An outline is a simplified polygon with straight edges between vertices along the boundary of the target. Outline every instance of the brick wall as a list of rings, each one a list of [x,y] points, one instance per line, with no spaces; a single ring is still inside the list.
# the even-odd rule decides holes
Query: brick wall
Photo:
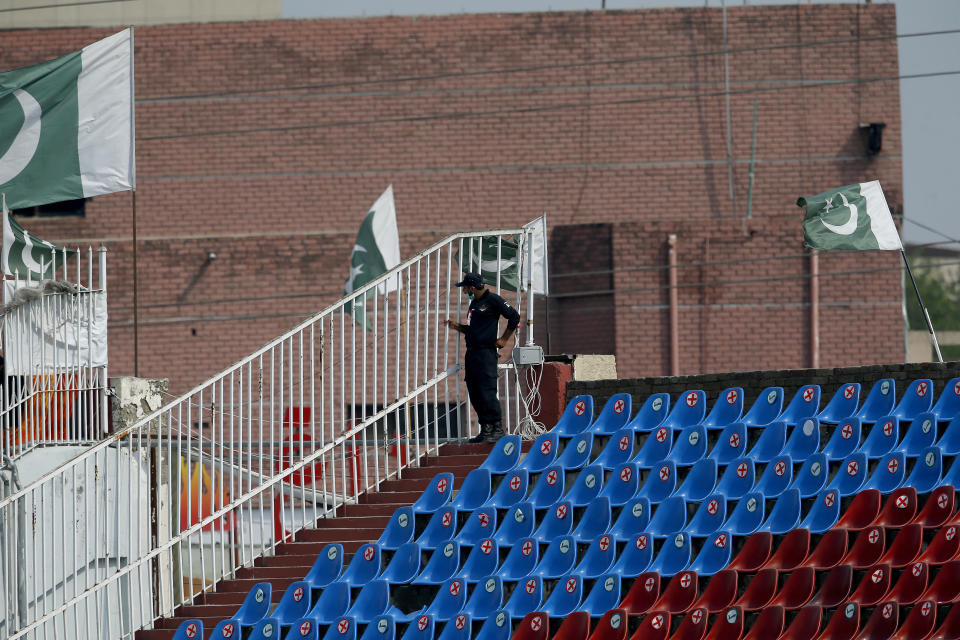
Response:
[[[663,302],[662,270],[633,274],[625,269],[662,265],[664,234],[680,233],[680,261],[716,261],[801,252],[795,197],[862,180],[879,178],[896,213],[902,200],[899,83],[868,80],[898,75],[896,39],[857,41],[858,34],[894,35],[897,25],[892,4],[783,6],[728,9],[734,207],[727,178],[723,56],[723,28],[719,9],[688,9],[217,23],[142,27],[136,30],[138,213],[141,323],[140,376],[170,378],[174,393],[200,381],[338,297],[360,218],[389,182],[394,186],[404,256],[453,230],[518,225],[547,210],[554,235],[571,225],[610,225],[614,289],[605,308],[613,321],[571,320],[563,331],[573,340],[603,331],[585,349],[615,344],[621,370],[630,375],[667,372],[662,310],[633,307]],[[797,278],[764,286],[683,289],[681,371],[688,372],[805,365],[805,288]],[[899,297],[899,278],[858,275],[824,284],[823,341],[825,366],[903,359],[899,317],[888,306]],[[104,242],[110,250],[111,374],[132,373],[131,194],[95,197],[83,219],[24,220],[27,228],[50,240],[79,244]],[[17,68],[72,51],[111,33],[107,28],[0,31],[0,69]],[[803,259],[685,268],[681,280],[687,283],[804,271]],[[740,225],[745,214],[754,99],[758,105],[753,221]],[[823,259],[822,271],[891,265],[890,256],[862,255]],[[886,122],[882,153],[869,159],[857,132],[859,122]],[[571,277],[560,254],[553,273]],[[745,295],[752,307],[733,308]]]

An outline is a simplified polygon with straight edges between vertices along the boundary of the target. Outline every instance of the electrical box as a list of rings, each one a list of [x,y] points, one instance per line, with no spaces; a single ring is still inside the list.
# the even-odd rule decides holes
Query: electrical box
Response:
[[[544,360],[542,347],[534,345],[532,346],[522,346],[513,348],[513,360],[516,365],[538,365],[543,364]]]

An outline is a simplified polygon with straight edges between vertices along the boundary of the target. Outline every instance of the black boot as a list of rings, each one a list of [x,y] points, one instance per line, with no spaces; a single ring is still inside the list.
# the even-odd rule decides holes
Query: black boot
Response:
[[[489,441],[489,435],[493,429],[492,425],[481,424],[480,428],[480,432],[474,437],[469,439],[468,442],[476,444],[485,442]]]
[[[491,428],[487,434],[486,442],[495,442],[505,435],[505,433],[500,423],[499,422],[488,426]]]

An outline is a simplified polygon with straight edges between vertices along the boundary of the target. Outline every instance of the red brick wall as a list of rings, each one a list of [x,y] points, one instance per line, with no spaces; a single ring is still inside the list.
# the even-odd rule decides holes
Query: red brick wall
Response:
[[[897,29],[893,5],[734,7],[728,10],[735,208],[730,198],[726,152],[723,56],[703,55],[723,48],[721,12],[695,9],[285,21],[141,27],[136,30],[138,209],[141,323],[140,374],[170,377],[172,390],[181,390],[212,374],[337,297],[345,277],[347,258],[361,217],[387,184],[394,183],[404,256],[453,230],[518,225],[547,210],[551,225],[614,224],[616,288],[640,286],[623,269],[662,263],[665,233],[680,232],[680,261],[720,260],[801,251],[796,197],[857,181],[879,178],[895,211],[902,197],[898,83],[849,81],[898,75],[896,39],[856,42],[857,34],[893,35]],[[747,295],[753,310],[698,306],[681,312],[683,372],[806,365],[804,283],[791,280],[760,285],[682,290],[682,303],[724,305]],[[824,365],[900,359],[903,354],[899,313],[884,304],[899,297],[899,277],[888,274],[824,283],[824,299],[841,304],[822,311]],[[111,373],[132,373],[132,315],[130,194],[116,194],[91,200],[86,219],[24,221],[30,230],[54,241],[106,243],[110,250]],[[617,292],[615,334],[620,370],[629,375],[667,372],[662,311],[630,309],[632,305],[666,298],[660,291]],[[0,69],[21,67],[77,49],[112,31],[103,29],[13,30],[0,34]],[[684,270],[683,280],[719,279],[806,269],[801,259]],[[758,100],[753,239],[743,239],[739,220],[745,215],[754,99]],[[885,121],[883,153],[868,159],[856,130],[859,122]],[[822,269],[893,263],[893,256],[825,257]],[[538,67],[513,73],[477,72]],[[403,120],[429,114],[450,118]]]

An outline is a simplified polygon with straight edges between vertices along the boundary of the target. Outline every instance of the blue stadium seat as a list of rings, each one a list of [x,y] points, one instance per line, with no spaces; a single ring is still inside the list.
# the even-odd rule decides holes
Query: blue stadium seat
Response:
[[[770,461],[783,451],[786,441],[786,424],[782,421],[777,421],[762,428],[761,435],[749,452],[746,457],[753,459],[756,463],[765,463]]]
[[[448,620],[439,636],[439,640],[470,640],[472,631],[472,622],[469,615],[465,613],[460,613]]]
[[[490,614],[499,610],[503,602],[503,584],[500,576],[492,575],[477,583],[466,603],[463,610],[476,620],[485,620]]]
[[[406,542],[410,542],[414,539],[415,529],[414,514],[411,506],[404,506],[395,510],[383,532],[377,542],[380,547],[384,549],[395,549]],[[342,549],[340,554],[341,558],[340,562],[342,566]]]
[[[576,563],[576,543],[572,536],[562,536],[551,541],[539,562],[530,575],[546,579],[556,579],[572,571]]]
[[[654,545],[653,538],[646,533],[641,532],[626,544],[620,554],[611,572],[626,578],[634,578],[645,572],[652,562]]]
[[[655,572],[667,577],[672,576],[686,569],[691,559],[691,537],[683,532],[679,532],[665,540],[660,550],[648,568],[646,572]]]
[[[799,424],[792,428],[792,431],[782,451],[785,454],[790,455],[793,460],[802,461],[820,450],[820,425],[817,419],[812,417],[803,419]]]
[[[960,377],[953,378],[947,382],[939,397],[931,410],[937,417],[939,421],[945,422],[951,421],[960,414]]]
[[[586,465],[591,457],[594,438],[592,433],[584,433],[571,438],[566,444],[556,460],[556,464],[568,470],[576,470],[581,468]]]
[[[421,614],[408,621],[410,622],[401,640],[434,640],[435,636],[434,633],[435,625],[434,616],[426,614]]]
[[[531,536],[535,522],[535,515],[532,503],[528,502],[522,502],[507,511],[499,527],[493,537],[500,547],[510,547],[518,540]]]
[[[579,576],[572,573],[559,579],[543,606],[543,610],[551,618],[562,618],[579,609],[581,603],[583,591],[583,579]]]
[[[763,495],[757,492],[750,492],[738,501],[723,528],[733,535],[746,536],[758,531],[764,520],[765,512],[765,503]]]
[[[344,550],[341,543],[332,543],[326,545],[318,556],[304,580],[309,583],[311,590],[318,590],[335,581],[339,577],[343,567]]]
[[[578,395],[569,401],[557,424],[552,430],[562,438],[567,438],[580,433],[589,428],[593,421],[593,397],[589,395]]]
[[[203,640],[204,636],[202,620],[196,619],[190,619],[182,622],[173,637],[173,640]]]
[[[945,473],[940,484],[944,484],[956,487],[960,487],[960,457],[957,457],[951,465],[949,470]]]
[[[459,511],[472,511],[485,504],[490,498],[492,485],[491,472],[485,468],[478,468],[470,471],[449,505]]]
[[[634,449],[634,438],[635,432],[627,428],[614,432],[593,463],[601,465],[606,469],[611,469],[629,460],[633,457]]]
[[[598,465],[590,465],[580,470],[570,489],[564,497],[564,500],[571,502],[574,506],[585,506],[598,496],[603,486],[603,482],[604,476],[602,467]]]
[[[800,422],[804,418],[817,416],[819,409],[821,394],[821,389],[819,385],[815,384],[801,386],[794,395],[790,402],[780,416],[774,419],[785,422],[789,426],[794,426]]]
[[[417,615],[428,614],[433,616],[436,621],[444,621],[452,619],[461,612],[466,603],[467,589],[466,581],[459,577],[450,580],[442,584],[432,602]]]
[[[314,619],[317,624],[330,624],[346,613],[350,603],[350,585],[346,582],[334,582],[324,588],[319,597],[313,604],[308,617]]]
[[[809,457],[802,465],[800,470],[796,475],[790,487],[797,488],[800,492],[802,498],[808,498],[818,494],[825,488],[829,477],[829,469],[826,457],[822,452]]]
[[[937,420],[933,413],[927,412],[915,416],[901,442],[893,450],[902,452],[908,457],[918,457],[924,448],[934,445],[937,437]]]
[[[507,602],[504,606],[504,610],[510,614],[511,618],[519,619],[528,614],[539,609],[542,603],[543,587],[543,582],[541,578],[531,576],[520,582],[518,582]]]
[[[220,621],[214,628],[209,637],[212,640],[219,640],[231,638],[235,636],[241,637],[239,623],[235,618],[228,618]]]
[[[589,546],[573,572],[586,579],[595,579],[607,572],[612,566],[616,558],[616,546],[615,541],[611,535],[605,534],[589,542]]]
[[[861,422],[855,418],[850,418],[837,425],[828,441],[821,451],[826,456],[828,460],[839,460],[845,458],[859,448],[861,439]]]
[[[632,396],[628,393],[616,393],[610,397],[604,406],[600,414],[590,427],[590,431],[597,435],[609,435],[623,428],[630,422],[632,413]]]
[[[673,494],[676,488],[676,467],[672,460],[666,460],[650,471],[643,485],[638,492],[638,497],[644,497],[648,499],[651,504],[658,504],[666,499]]]
[[[422,571],[411,580],[415,584],[440,584],[451,578],[458,573],[460,565],[461,548],[457,540],[453,540],[434,550]],[[388,575],[390,568],[396,560],[395,555],[382,576],[394,585],[397,581],[390,579]],[[419,547],[416,553],[419,560]]]
[[[894,450],[899,440],[899,420],[892,416],[885,416],[875,422],[866,436],[859,450],[866,454],[869,459],[881,458]]]
[[[412,506],[414,513],[433,513],[448,503],[452,497],[454,482],[454,477],[452,473],[448,472],[441,472],[434,477],[421,495],[417,499]]]
[[[903,452],[893,452],[882,458],[864,485],[863,489],[875,489],[884,494],[890,493],[903,485],[906,469],[906,459]]]
[[[725,465],[744,454],[746,450],[747,438],[747,432],[745,424],[740,422],[736,422],[727,426],[721,433],[716,443],[708,455],[709,458],[716,460],[718,465]]]
[[[620,575],[612,572],[598,578],[580,606],[580,610],[587,611],[592,618],[600,618],[609,610],[617,607],[620,601],[621,581]]]
[[[656,536],[665,537],[685,528],[687,516],[685,500],[680,497],[672,496],[667,498],[656,507],[645,530]]]
[[[768,499],[778,497],[787,490],[793,479],[793,460],[789,454],[781,454],[768,463],[756,485],[754,491],[760,492]]]
[[[650,395],[646,400],[637,414],[627,426],[637,432],[645,432],[653,430],[661,425],[669,413],[670,407],[670,396],[666,393],[656,393]]]
[[[702,422],[703,426],[708,429],[722,429],[731,423],[739,421],[743,414],[744,400],[743,388],[738,387],[731,387],[720,392],[709,413]]]
[[[932,379],[917,379],[909,384],[900,401],[890,413],[902,421],[913,421],[919,414],[931,411],[933,405],[934,385]]]
[[[539,560],[539,544],[535,538],[524,538],[511,548],[499,570],[487,574],[491,576],[495,573],[505,580],[516,581],[526,578],[535,568]]]
[[[417,543],[411,542],[403,545],[397,549],[379,578],[391,584],[406,584],[414,580],[420,571],[420,548]],[[459,560],[459,545],[452,541],[442,547],[443,553],[439,548],[432,556],[442,556],[448,549],[452,556],[455,552]]]
[[[448,506],[439,508],[430,518],[427,525],[421,534],[417,539],[417,543],[422,547],[426,549],[434,549],[450,540],[454,538],[457,526],[457,509]]]
[[[288,627],[295,621],[306,616],[311,609],[311,585],[306,581],[295,581],[287,587],[272,615],[282,627]]]
[[[498,521],[497,509],[490,507],[482,507],[473,511],[469,516],[460,532],[456,534],[456,538],[462,545],[467,546],[474,545],[492,536],[497,527]]]
[[[775,386],[763,389],[758,395],[753,404],[740,421],[744,424],[753,427],[757,427],[764,426],[778,419],[783,409],[784,395],[784,388]]]
[[[707,538],[697,555],[693,560],[688,569],[695,572],[700,576],[712,576],[725,568],[730,562],[732,556],[733,538],[728,531],[720,531]]]
[[[262,582],[256,584],[248,593],[241,606],[232,618],[242,627],[251,626],[265,617],[268,613],[271,606],[272,588],[272,584],[268,582]]]
[[[699,505],[694,515],[683,529],[693,537],[707,537],[720,529],[726,520],[726,500],[722,493],[714,493],[705,498]],[[673,529],[676,531],[681,529]]]
[[[395,625],[395,621],[392,615],[380,615],[367,626],[363,634],[361,635],[360,640],[394,640],[396,632]]]
[[[717,474],[718,464],[714,459],[706,458],[697,462],[688,472],[683,482],[675,491],[675,495],[683,497],[689,502],[701,501],[705,496],[713,492],[717,484]]]
[[[896,390],[895,381],[891,378],[883,378],[874,383],[863,405],[856,414],[864,424],[872,423],[882,416],[890,415],[894,408],[896,399]]]
[[[499,561],[499,545],[491,537],[480,541],[472,549],[458,574],[469,582],[476,582],[486,576],[496,573]]]
[[[271,616],[263,618],[253,625],[247,640],[272,640],[280,637],[281,629],[279,622],[276,618]]]
[[[813,534],[820,534],[832,528],[839,521],[840,507],[840,497],[836,489],[828,489],[818,494],[810,509],[798,528],[807,529]]]
[[[493,448],[479,468],[485,469],[494,474],[499,474],[506,473],[516,467],[519,461],[521,454],[521,439],[519,435],[513,434],[509,434],[503,436],[498,439]]]
[[[632,499],[636,495],[639,485],[640,471],[635,463],[628,462],[615,467],[599,495],[608,498],[612,506],[622,506]]]
[[[651,509],[649,501],[642,497],[633,497],[621,510],[616,520],[610,527],[610,533],[619,541],[633,540],[638,533],[645,531],[651,515]]]
[[[738,500],[751,491],[756,483],[754,460],[745,456],[731,461],[726,467],[716,486],[716,491],[724,496],[729,500]]]
[[[511,618],[506,610],[498,609],[490,614],[485,620],[474,640],[508,640],[511,636]]]
[[[306,616],[294,621],[284,638],[286,640],[319,640],[319,625],[315,620]]]
[[[551,431],[537,437],[526,454],[519,463],[517,469],[525,469],[529,473],[538,473],[554,463],[557,458],[559,450],[559,440],[558,436],[555,432]]]
[[[768,531],[775,535],[783,535],[799,525],[801,513],[801,497],[798,489],[788,489],[778,497],[767,518],[761,526],[759,531]]]
[[[937,444],[944,456],[955,456],[960,455],[960,418],[952,418],[944,431]]]
[[[855,382],[841,384],[822,411],[817,416],[821,423],[830,423],[837,424],[855,416],[859,404],[860,388],[860,384]]]
[[[609,500],[604,496],[599,496],[587,506],[574,529],[571,535],[578,541],[589,541],[604,533],[609,529],[611,521],[611,508]]]
[[[322,640],[355,640],[356,636],[356,632],[357,622],[353,616],[344,616],[334,621],[327,629]]]
[[[940,449],[934,445],[922,451],[909,475],[905,481],[903,486],[914,487],[920,495],[927,493],[939,486],[942,474],[942,455]]]
[[[523,501],[526,497],[529,480],[527,470],[514,470],[503,476],[500,483],[491,496],[483,506],[494,507],[498,509],[507,509]]]
[[[632,460],[633,462],[637,463],[639,467],[647,469],[654,467],[667,458],[673,445],[673,432],[669,427],[661,426],[647,435],[645,440]]]
[[[571,534],[573,528],[574,512],[572,504],[568,501],[560,501],[551,508],[547,510],[540,524],[532,536],[540,542],[548,542],[558,536]]]
[[[690,466],[706,456],[707,446],[706,430],[703,425],[693,425],[684,429],[678,434],[673,448],[668,456],[678,466]]]
[[[565,491],[565,470],[558,465],[552,465],[544,470],[539,476],[532,488],[527,499],[533,504],[536,509],[546,509],[557,503],[562,497]]]
[[[688,426],[702,423],[706,415],[706,393],[702,390],[689,390],[681,393],[677,403],[664,421],[663,426],[676,430],[681,430]]]
[[[389,585],[385,580],[377,579],[368,583],[361,588],[346,615],[354,617],[358,623],[364,624],[369,623],[387,611],[390,604]]]
[[[855,452],[840,462],[839,468],[828,485],[828,489],[836,489],[842,498],[853,495],[861,490],[866,482],[867,472],[867,456],[861,452]]]

